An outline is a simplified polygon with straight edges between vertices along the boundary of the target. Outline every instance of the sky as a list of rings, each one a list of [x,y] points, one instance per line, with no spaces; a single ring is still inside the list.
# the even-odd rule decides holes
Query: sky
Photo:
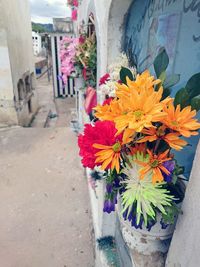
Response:
[[[55,17],[69,17],[71,13],[70,14],[70,9],[67,7],[66,0],[28,0],[30,1],[31,9],[31,17],[32,21],[39,23],[52,23],[52,18]]]

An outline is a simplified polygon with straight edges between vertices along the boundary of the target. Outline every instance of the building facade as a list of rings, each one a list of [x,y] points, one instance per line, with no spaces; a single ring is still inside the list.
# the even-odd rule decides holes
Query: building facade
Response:
[[[28,126],[38,107],[37,100],[37,94],[35,88],[36,87],[35,80],[35,75],[32,44],[31,29],[31,22],[29,6],[29,0],[10,0],[9,2],[3,1],[0,2],[0,123],[7,125],[15,125]]]
[[[34,55],[36,56],[41,52],[42,48],[42,39],[39,33],[32,31],[32,37],[33,47]]]

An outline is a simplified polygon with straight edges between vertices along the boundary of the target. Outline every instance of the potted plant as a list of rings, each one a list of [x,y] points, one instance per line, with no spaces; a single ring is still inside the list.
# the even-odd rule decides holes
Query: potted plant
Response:
[[[172,75],[167,79],[166,71],[169,60],[164,48],[154,62],[155,71],[159,79],[152,76],[148,70],[134,77],[129,69],[122,67],[120,71],[120,82],[116,82],[116,87],[115,97],[102,105],[97,105],[95,111],[96,122],[86,125],[83,134],[79,135],[78,141],[83,165],[92,169],[97,165],[103,170],[106,186],[104,212],[110,213],[115,210],[115,206],[119,201],[119,215],[124,239],[129,247],[133,263],[137,266],[159,267],[164,266],[165,258],[174,229],[177,217],[180,210],[180,204],[184,197],[184,185],[180,176],[184,172],[184,168],[179,165],[174,155],[173,150],[181,151],[187,144],[186,139],[193,135],[197,135],[200,124],[195,117],[197,111],[200,107],[198,92],[196,90],[196,83],[200,78],[200,74],[195,74],[188,82],[184,90],[185,94],[177,93],[174,99],[169,96],[170,92],[169,88],[179,80],[179,75]]]

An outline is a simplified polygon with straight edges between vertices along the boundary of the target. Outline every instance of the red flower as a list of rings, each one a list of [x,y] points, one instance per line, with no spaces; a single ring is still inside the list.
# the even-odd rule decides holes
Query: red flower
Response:
[[[102,86],[100,85],[105,84],[109,79],[110,81],[110,74],[106,73],[105,75],[100,78],[99,86]]]
[[[86,124],[84,129],[84,133],[78,136],[78,144],[80,149],[80,153],[79,154],[82,158],[82,163],[84,167],[88,167],[92,169],[96,166],[99,166],[103,164],[101,162],[97,163],[95,163],[97,156],[94,155],[98,152],[99,152],[99,149],[94,147],[93,144],[98,144],[108,146],[114,146],[117,142],[121,142],[122,138],[122,134],[115,136],[117,131],[113,122],[109,121],[97,121],[93,127],[91,124]],[[106,169],[110,169],[111,165],[112,164],[108,165]]]
[[[113,97],[109,97],[105,99],[102,105],[104,106],[105,105],[110,105],[110,103],[114,98]]]
[[[88,167],[92,169],[96,166],[95,161],[96,159],[95,154],[98,150],[93,147],[94,142],[100,138],[100,133],[95,130],[95,127],[90,124],[85,124],[84,133],[78,136],[78,143],[80,150],[79,154],[82,158],[82,163],[84,167]]]
[[[82,44],[85,42],[85,37],[84,36],[80,36],[79,39],[79,43]]]

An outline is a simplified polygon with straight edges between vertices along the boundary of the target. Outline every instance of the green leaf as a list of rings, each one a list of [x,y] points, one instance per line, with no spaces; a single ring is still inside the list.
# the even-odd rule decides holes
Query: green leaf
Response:
[[[190,97],[186,88],[183,88],[181,89],[177,92],[175,97],[174,102],[175,108],[179,103],[181,106],[181,108],[183,108],[189,104],[190,102]]]
[[[164,71],[160,74],[159,78],[162,82],[163,84],[166,78],[166,72]]]
[[[130,69],[123,67],[122,67],[120,71],[120,81],[121,79],[122,83],[127,84],[127,82],[126,78],[129,77],[129,79],[133,81],[134,79],[132,72],[131,73]]]
[[[158,77],[160,76],[162,72],[163,72],[167,69],[169,62],[169,58],[166,52],[165,48],[161,48],[161,50],[159,54],[157,56],[154,61],[154,69],[157,76]]]
[[[173,74],[168,76],[167,76],[166,80],[164,82],[163,87],[165,88],[169,88],[173,86],[179,82],[180,78],[180,74]]]
[[[162,100],[168,97],[171,93],[171,92],[170,88],[164,88],[162,98]]]
[[[162,214],[162,218],[164,223],[167,224],[174,224],[176,221],[177,216],[180,211],[180,210],[176,205],[174,202],[171,206],[168,206],[164,209],[166,210],[166,214]]]
[[[189,94],[190,98],[196,97],[196,96],[200,95],[200,73],[197,73],[193,75],[189,80],[186,85],[186,88]]]
[[[193,110],[196,109],[194,110],[199,111],[200,109],[200,95],[198,96],[197,96],[191,99],[191,106]]]

